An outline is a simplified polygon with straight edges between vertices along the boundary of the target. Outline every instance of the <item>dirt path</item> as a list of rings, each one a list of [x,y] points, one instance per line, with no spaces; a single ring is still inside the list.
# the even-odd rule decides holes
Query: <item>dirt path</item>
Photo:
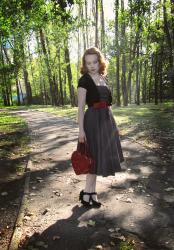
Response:
[[[18,228],[22,235],[20,240],[24,243],[22,249],[76,250],[95,249],[95,245],[102,245],[104,249],[118,249],[116,248],[120,235],[133,239],[138,242],[138,250],[143,249],[174,249],[174,196],[173,177],[174,175],[172,167],[163,164],[161,160],[152,152],[126,138],[122,139],[122,145],[127,167],[123,172],[117,174],[113,177],[102,178],[98,176],[97,189],[99,194],[99,198],[103,205],[100,209],[92,209],[88,210],[82,207],[78,201],[79,191],[84,188],[85,176],[76,176],[73,171],[70,162],[70,158],[72,151],[76,148],[78,131],[77,123],[67,118],[58,117],[48,113],[31,110],[29,111],[13,111],[26,119],[28,123],[31,134],[33,152],[30,159],[30,168],[29,191],[22,221]],[[89,225],[92,221],[96,225]]]

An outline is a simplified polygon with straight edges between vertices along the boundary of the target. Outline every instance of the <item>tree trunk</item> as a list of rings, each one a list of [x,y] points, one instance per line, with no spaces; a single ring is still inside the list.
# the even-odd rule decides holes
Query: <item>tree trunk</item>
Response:
[[[167,15],[166,6],[166,0],[163,0],[163,11],[164,27],[164,31],[166,35],[167,42],[169,47],[169,51],[172,53],[169,53],[169,60],[170,66],[172,69],[174,64],[173,61],[173,57],[172,55],[174,52],[172,54],[173,49],[172,46],[172,42],[170,33],[168,25]]]
[[[174,49],[174,18],[172,18],[171,22],[172,26],[171,24],[172,28],[172,36],[173,46],[172,46]],[[171,2],[171,16],[174,17],[174,0],[169,1]],[[174,50],[172,54],[173,56],[173,63],[174,61]]]
[[[115,47],[116,55],[116,98],[117,96],[116,101],[117,106],[120,106],[121,105],[120,96],[120,50],[118,40],[119,40],[118,23],[118,16],[119,4],[119,0],[116,0],[115,3],[115,45],[116,49]]]
[[[61,68],[61,64],[60,51],[60,47],[58,50],[58,65],[59,75],[59,79],[60,93],[60,102],[63,107],[64,104],[64,99],[63,92],[62,81]]]
[[[78,55],[77,62],[77,81],[78,83],[78,79],[80,78],[80,71],[81,57],[81,50],[80,35],[80,28],[78,28],[78,50],[77,57]]]
[[[20,105],[21,104],[20,97],[19,87],[18,83],[18,79],[16,79],[16,86],[17,100],[17,105]]]
[[[33,104],[32,103],[32,91],[30,83],[28,78],[28,74],[26,62],[26,58],[24,48],[23,41],[21,44],[22,53],[23,61],[23,73],[25,86],[26,94],[26,101],[27,105]]]
[[[148,62],[149,61],[145,60],[144,65],[144,72],[142,84],[142,100],[144,104],[146,104],[147,96],[147,91],[146,93],[147,89],[146,83],[147,81],[147,72]]]
[[[150,104],[151,100],[152,83],[153,69],[154,63],[154,54],[152,54],[151,59],[151,69],[149,83],[149,88],[148,86],[149,91],[148,92],[149,98],[148,99]]]
[[[52,105],[56,105],[56,103],[53,83],[53,79],[51,71],[51,68],[49,62],[48,54],[46,48],[45,39],[44,34],[42,29],[40,29],[40,38],[42,49],[44,56],[45,64],[47,69],[47,73],[49,81],[50,93],[51,99],[51,103]]]
[[[26,93],[26,97],[27,105],[33,104],[32,103],[32,92],[30,83],[28,79],[28,72],[26,68],[26,63],[27,62],[23,61],[23,72],[25,87]]]
[[[135,63],[136,50],[138,45],[139,37],[139,36],[140,35],[136,34],[135,40],[132,53],[131,60],[131,65],[129,69],[127,84],[128,93],[130,93],[131,89],[131,77],[134,69]]]
[[[31,72],[32,80],[32,84],[35,96],[37,93],[36,86],[34,78],[34,71],[32,65],[32,56],[30,52],[30,47],[28,42],[28,49],[29,59]]]
[[[99,40],[98,33],[99,35],[98,28],[98,0],[95,0],[96,7],[95,10],[96,8],[95,19],[95,47],[97,47],[98,49],[99,45]]]
[[[162,66],[163,56],[161,53],[161,57],[159,59],[159,72],[158,70],[159,74],[159,98],[161,104],[163,101],[163,70]]]
[[[7,63],[10,64],[11,64],[11,62],[7,52],[7,49],[3,47],[4,54],[6,58]]]
[[[122,89],[123,101],[123,105],[126,106],[128,105],[128,95],[126,81],[126,57],[124,51],[124,50],[126,47],[125,39],[126,41],[125,32],[125,21],[123,18],[121,26],[121,31],[122,41],[121,39],[123,51],[122,56],[122,78],[121,76],[122,82]],[[121,0],[121,10],[123,14],[124,12],[124,2],[125,1]]]
[[[55,73],[53,76],[53,86],[54,90],[55,104],[57,107],[59,104],[59,98],[58,85]]]
[[[88,32],[89,34],[88,29],[88,25],[85,25],[86,31],[86,45],[88,49],[89,45],[89,39]],[[88,7],[87,0],[85,0],[85,19],[88,20],[88,10],[87,12]]]
[[[67,67],[66,65],[68,80],[69,87],[70,97],[71,105],[73,106],[77,105],[75,103],[75,99],[73,86],[72,81],[72,72],[71,70],[70,59],[68,45],[65,48],[65,59],[66,63]]]
[[[139,66],[139,101],[141,104],[141,95],[140,97],[141,93],[141,89],[142,77],[142,62],[140,59]]]
[[[39,40],[39,36],[37,32],[36,34],[37,48],[38,52],[39,62],[39,73],[40,89],[40,95],[41,95],[43,100],[43,104],[47,104],[46,105],[48,104],[47,93],[45,82],[45,79],[43,69],[41,55],[41,48]]]
[[[63,84],[64,88],[63,87],[64,94],[64,99],[65,103],[67,103],[67,99],[66,86],[66,70],[64,70],[64,77],[63,82],[64,86]]]
[[[85,26],[84,23],[84,18],[83,5],[81,5],[79,6],[80,10],[80,16],[82,21],[83,19],[82,30],[83,41],[84,51],[85,51],[87,47],[86,42]]]
[[[1,47],[0,52],[2,67],[1,65],[2,69],[1,71],[2,73],[2,94],[4,105],[5,106],[10,106],[10,101],[8,87],[7,77],[5,69],[5,65],[3,51],[3,44],[1,39],[0,41],[1,43]]]
[[[132,81],[131,77],[132,73],[131,74],[129,73],[134,71],[132,70],[131,72],[132,64],[132,53],[135,53],[131,51],[133,51],[133,33],[132,29],[133,25],[133,18],[132,7],[130,10],[130,39],[129,54],[129,59],[128,66],[129,64],[128,75],[127,85],[128,91],[128,101],[131,105],[132,97]],[[130,0],[130,6],[132,6],[132,0]]]
[[[137,51],[137,55],[136,70],[136,98],[135,103],[138,105],[140,105],[140,90],[139,75],[139,60],[138,62],[139,58],[139,46],[138,44]]]
[[[158,56],[156,52],[155,56],[154,60],[155,58],[155,64],[154,79],[154,91],[155,101],[155,105],[159,104],[158,103]]]
[[[105,22],[104,13],[103,4],[103,0],[100,0],[100,3],[101,7],[100,5],[101,9],[101,50],[103,50],[105,56],[106,56],[105,47]]]
[[[24,103],[24,97],[21,85],[20,80],[18,81],[19,89],[19,90],[21,94],[22,99],[22,103]]]

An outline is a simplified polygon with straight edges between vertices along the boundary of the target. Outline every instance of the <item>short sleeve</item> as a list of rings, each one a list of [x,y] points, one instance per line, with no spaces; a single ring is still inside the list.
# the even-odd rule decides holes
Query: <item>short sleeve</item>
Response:
[[[86,79],[82,78],[80,78],[78,82],[78,84],[77,88],[80,87],[85,88],[87,91],[87,83]]]

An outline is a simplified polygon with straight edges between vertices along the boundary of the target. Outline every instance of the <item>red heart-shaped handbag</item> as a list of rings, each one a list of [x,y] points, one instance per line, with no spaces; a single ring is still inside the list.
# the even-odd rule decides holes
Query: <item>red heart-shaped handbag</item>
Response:
[[[76,174],[77,175],[91,173],[94,168],[95,161],[94,160],[91,156],[89,151],[89,147],[86,141],[83,143],[78,142],[76,151],[73,152],[71,156],[71,162],[74,170]]]

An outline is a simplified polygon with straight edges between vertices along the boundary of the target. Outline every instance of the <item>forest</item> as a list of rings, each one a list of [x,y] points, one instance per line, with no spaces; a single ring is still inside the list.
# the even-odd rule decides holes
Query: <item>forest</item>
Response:
[[[139,105],[149,103],[160,103],[174,100],[174,0],[160,0],[156,1],[142,0],[107,0],[46,0],[0,0],[0,105],[5,106],[38,104],[58,106],[70,105],[77,106],[77,84],[80,74],[81,58],[85,49],[94,46],[102,50],[109,64],[108,73],[109,84],[113,95],[113,103],[119,106],[127,106],[132,103]]]
[[[97,249],[140,250],[174,250],[174,169],[174,4],[174,0],[33,0],[0,0],[0,223],[0,250],[35,250],[39,249],[56,250],[93,250]],[[78,119],[81,112],[77,96],[77,90],[83,54],[86,49],[94,46],[101,50],[108,64],[107,79],[112,95],[112,109],[102,109],[84,113],[83,119]],[[96,176],[96,174],[87,175],[89,192],[85,183],[85,177],[76,175],[72,165],[71,156],[80,149],[78,142],[86,137],[90,139],[96,162],[110,175]],[[118,173],[115,172],[121,158],[118,153],[122,147],[124,159]],[[88,164],[86,154],[78,163]],[[82,198],[85,193],[89,196],[87,202]],[[98,194],[99,202],[92,200]],[[84,132],[80,132],[84,120]],[[90,162],[94,159],[87,154]],[[86,149],[84,146],[84,153],[88,154]],[[90,182],[88,176],[93,176]],[[88,129],[92,134],[87,135]]]

